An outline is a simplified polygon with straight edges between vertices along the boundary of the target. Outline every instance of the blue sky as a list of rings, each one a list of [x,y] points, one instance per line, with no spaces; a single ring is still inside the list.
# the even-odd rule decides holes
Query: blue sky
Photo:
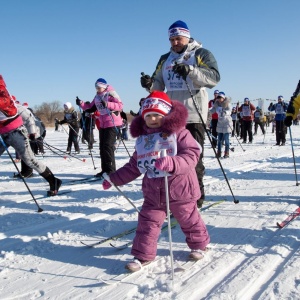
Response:
[[[300,17],[300,0],[212,0],[174,1],[112,0],[108,1],[94,0],[0,0],[1,8],[1,25],[0,72],[6,81],[9,91],[22,102],[27,102],[33,107],[44,102],[60,101],[62,104],[69,101],[74,105],[76,96],[85,101],[91,101],[95,94],[94,83],[97,78],[102,77],[116,89],[124,104],[124,111],[137,110],[139,99],[148,95],[140,85],[140,72],[152,75],[160,55],[169,51],[168,28],[173,22],[179,19],[186,22],[193,38],[202,42],[203,46],[213,53],[218,63],[221,79],[216,88],[223,91],[236,102],[248,97],[252,100],[260,98],[275,99],[281,94],[288,102],[300,78],[299,39]],[[208,91],[212,99],[213,89]]]

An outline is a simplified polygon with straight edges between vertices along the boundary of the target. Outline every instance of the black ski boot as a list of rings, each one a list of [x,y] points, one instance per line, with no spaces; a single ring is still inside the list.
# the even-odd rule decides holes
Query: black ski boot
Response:
[[[49,192],[48,190],[47,192],[47,196],[54,196],[57,194],[60,187],[62,183],[62,181],[54,176],[50,169],[47,166],[46,169],[43,173],[40,174],[45,180],[49,182],[50,188]]]
[[[25,163],[22,159],[21,162],[21,169],[20,173],[14,174],[14,178],[28,178],[33,177],[33,169],[26,164]]]
[[[103,174],[106,172],[102,171],[93,176],[99,178],[103,178]]]

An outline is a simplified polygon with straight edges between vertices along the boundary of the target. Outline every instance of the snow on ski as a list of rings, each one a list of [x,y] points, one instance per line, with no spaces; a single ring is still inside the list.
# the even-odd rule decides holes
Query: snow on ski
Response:
[[[279,229],[280,229],[286,226],[287,225],[298,216],[300,215],[300,207],[298,207],[295,211],[288,215],[288,217],[280,223],[278,221],[276,224]]]
[[[206,206],[201,208],[200,211],[201,212],[207,210],[212,207],[215,206],[216,206],[226,201],[226,199],[222,199],[222,200],[217,201],[210,204]]]
[[[106,278],[103,276],[98,279],[103,283],[107,285],[111,285],[121,283],[126,279],[129,279],[129,277],[132,277],[137,274],[144,271],[146,269],[153,266],[155,264],[164,258],[163,256],[159,256],[153,261],[149,264],[144,266],[140,270],[135,272],[131,272],[125,269],[124,270],[124,271],[119,274]]]
[[[200,261],[202,261],[206,258],[208,251],[210,251],[212,250],[212,246],[208,246],[204,252],[203,251],[203,256],[202,258],[198,260],[188,259],[183,262],[179,262],[177,259],[176,264],[177,266],[176,271],[186,271],[191,269],[194,265]]]
[[[202,260],[202,259],[198,260],[188,260],[184,262],[182,262],[176,261],[176,267],[175,271],[178,272],[182,272],[190,270],[195,264]]]
[[[93,243],[89,243],[81,241],[82,244],[89,247],[95,247],[95,246],[103,244],[109,241],[111,241],[122,237],[130,234],[136,231],[136,227],[129,229],[117,234],[110,237],[105,238],[99,241],[97,241]]]
[[[121,283],[126,279],[145,270],[146,268],[146,270],[150,267],[154,266],[165,257],[163,256],[158,256],[154,261],[149,264],[142,267],[142,269],[136,272],[130,272],[126,269],[122,272],[121,273],[108,278],[104,278],[104,276],[100,277],[99,280],[103,283],[107,285],[111,285]],[[181,273],[189,270],[196,264],[204,260],[206,256],[204,255],[203,259],[197,260],[187,260],[182,263],[177,260],[176,262],[176,266],[175,271],[176,273],[180,272]],[[211,248],[208,249],[211,250]]]
[[[123,272],[125,273],[122,273],[116,276],[111,278],[105,279],[101,277],[99,279],[101,282],[107,285],[111,285],[116,284],[122,282],[122,281],[130,276],[131,276],[136,273],[138,272],[133,273],[125,272],[127,273]],[[141,271],[137,271],[139,272]]]

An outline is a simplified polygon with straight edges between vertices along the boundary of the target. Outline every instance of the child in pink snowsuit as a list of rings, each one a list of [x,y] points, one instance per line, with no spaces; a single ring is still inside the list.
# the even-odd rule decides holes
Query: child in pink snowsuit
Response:
[[[189,259],[199,259],[204,256],[198,254],[205,250],[210,240],[206,227],[197,208],[197,200],[201,195],[195,168],[201,153],[201,147],[185,127],[188,113],[184,105],[177,101],[171,101],[166,93],[159,91],[153,91],[145,100],[141,109],[141,114],[133,119],[130,128],[130,133],[136,140],[135,151],[129,162],[115,172],[109,174],[110,182],[117,186],[123,185],[132,181],[144,173],[142,188],[144,200],[138,219],[138,225],[131,253],[135,256],[135,261],[128,263],[126,267],[131,271],[138,271],[142,265],[146,265],[155,259],[157,250],[157,243],[161,228],[166,218],[166,195],[164,177],[167,171],[168,177],[170,211],[176,219],[186,237],[186,242],[191,250]],[[111,185],[106,179],[103,183],[103,189],[108,189]],[[161,149],[166,149],[167,157],[160,157]]]

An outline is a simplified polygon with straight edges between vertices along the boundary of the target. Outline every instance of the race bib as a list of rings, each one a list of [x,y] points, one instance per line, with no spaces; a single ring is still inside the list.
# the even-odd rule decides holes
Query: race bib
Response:
[[[147,177],[150,178],[163,177],[167,174],[163,171],[156,169],[154,165],[156,160],[161,157],[161,152],[164,148],[168,156],[175,156],[177,153],[177,138],[176,134],[171,134],[173,135],[168,136],[162,133],[155,133],[153,134],[143,135],[139,137],[136,141],[137,161],[137,166],[142,174],[147,173]]]

